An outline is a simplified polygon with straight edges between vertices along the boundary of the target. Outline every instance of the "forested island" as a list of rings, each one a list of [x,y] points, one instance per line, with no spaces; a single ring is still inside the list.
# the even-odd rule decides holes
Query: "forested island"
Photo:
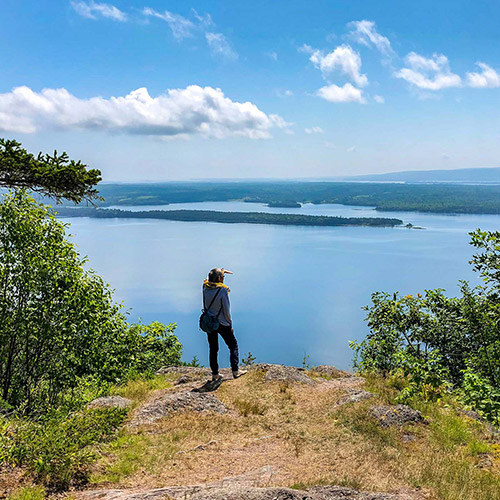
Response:
[[[279,214],[255,212],[232,212],[201,210],[167,210],[131,211],[116,209],[109,209],[86,207],[88,208],[75,208],[59,207],[55,210],[59,216],[70,217],[115,218],[139,218],[171,220],[175,221],[198,222],[237,223],[306,226],[361,226],[392,227],[402,225],[402,220],[394,218],[370,218],[319,216],[292,214]]]
[[[161,205],[173,203],[233,201],[238,200],[265,204],[274,207],[297,207],[303,203],[326,204],[341,204],[355,206],[372,206],[379,211],[413,211],[456,214],[500,214],[500,185],[417,184],[389,183],[329,182],[311,181],[232,181],[228,182],[178,182],[142,184],[101,184],[100,193],[106,201],[98,202],[99,206],[134,205]]]

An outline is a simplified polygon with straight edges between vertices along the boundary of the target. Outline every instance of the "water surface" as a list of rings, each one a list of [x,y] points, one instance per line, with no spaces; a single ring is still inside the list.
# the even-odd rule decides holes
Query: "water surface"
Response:
[[[377,290],[415,294],[427,288],[445,288],[450,296],[458,293],[457,283],[459,279],[477,280],[468,263],[473,252],[467,233],[478,227],[490,230],[500,230],[500,217],[493,215],[463,215],[455,216],[405,212],[379,212],[370,207],[356,207],[337,205],[304,205],[301,209],[270,208],[260,204],[237,202],[204,202],[142,207],[116,207],[129,210],[166,209],[194,209],[268,212],[361,217],[395,217],[426,229],[355,227],[306,227],[169,221],[165,220],[66,218],[81,253],[89,257],[91,267],[104,277],[116,291],[114,296],[131,310],[130,320],[178,322],[177,333],[184,346],[184,357],[187,361],[195,355],[208,366],[206,338],[197,325],[201,304],[201,283],[208,270],[214,267],[225,267],[235,272],[225,280],[230,287],[235,331],[243,354],[251,351],[258,361],[300,365],[307,354],[309,364],[333,364],[341,368],[350,368],[352,355],[347,341],[362,338],[367,334],[362,306],[369,304],[371,293]],[[227,349],[221,345],[221,365],[228,366]]]

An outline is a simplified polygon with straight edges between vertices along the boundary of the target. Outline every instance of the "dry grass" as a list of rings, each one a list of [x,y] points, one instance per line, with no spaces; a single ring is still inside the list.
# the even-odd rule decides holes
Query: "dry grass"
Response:
[[[154,487],[193,484],[214,481],[272,465],[275,471],[270,484],[277,486],[302,486],[316,484],[337,484],[375,491],[389,491],[404,488],[420,488],[427,493],[426,497],[454,500],[500,500],[500,481],[498,475],[500,448],[489,441],[481,425],[466,418],[457,416],[453,410],[433,405],[422,406],[421,410],[430,417],[430,424],[406,427],[405,431],[413,433],[417,438],[410,442],[403,441],[403,429],[381,429],[369,415],[368,406],[391,401],[397,392],[397,383],[371,379],[366,384],[380,396],[372,400],[336,406],[344,391],[342,379],[325,381],[315,386],[289,385],[285,383],[266,383],[262,373],[250,372],[245,377],[223,383],[216,394],[231,410],[227,415],[183,413],[135,430],[123,430],[117,439],[103,450],[103,456],[93,475],[94,486],[133,487]]]

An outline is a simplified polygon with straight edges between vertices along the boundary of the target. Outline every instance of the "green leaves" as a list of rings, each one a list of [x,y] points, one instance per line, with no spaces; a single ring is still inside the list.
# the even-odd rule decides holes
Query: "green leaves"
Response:
[[[488,286],[472,288],[464,281],[460,282],[461,297],[446,297],[441,290],[426,290],[423,295],[401,295],[377,292],[372,295],[372,305],[367,308],[367,322],[371,331],[361,343],[352,342],[351,346],[355,352],[355,366],[365,371],[404,374],[408,384],[401,396],[404,401],[417,395],[426,399],[437,399],[451,387],[460,388],[467,402],[490,419],[497,419],[500,408],[500,391],[492,389],[500,384],[500,233],[477,231],[471,233],[472,239],[471,244],[481,250],[471,261],[476,271],[480,272]]]
[[[120,306],[113,302],[111,288],[93,271],[84,269],[85,260],[80,257],[65,234],[66,226],[55,218],[48,209],[22,192],[5,196],[0,210],[0,398],[20,411],[40,414],[68,399],[67,393],[89,377],[102,383],[110,382],[118,383],[138,374],[149,374],[166,364],[176,364],[180,359],[182,347],[174,333],[176,324],[164,325],[156,322],[149,325],[129,325]]]
[[[95,187],[101,179],[101,172],[96,169],[87,169],[86,165],[79,161],[70,160],[66,153],[58,154],[56,150],[52,155],[39,153],[36,157],[22,148],[19,142],[12,140],[0,139],[0,187],[4,187],[16,189],[28,189],[59,201],[64,198],[77,203],[83,200],[91,202],[100,198]]]

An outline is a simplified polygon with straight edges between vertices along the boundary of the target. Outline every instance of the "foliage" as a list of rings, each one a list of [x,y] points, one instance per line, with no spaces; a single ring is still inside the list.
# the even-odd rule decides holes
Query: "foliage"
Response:
[[[25,466],[33,475],[37,481],[52,488],[63,488],[85,480],[88,474],[88,467],[98,456],[93,445],[108,439],[125,418],[127,410],[115,408],[109,409],[89,409],[70,415],[63,411],[53,410],[38,421],[20,420],[5,428],[0,428],[0,440],[3,436],[2,451],[0,463]]]
[[[83,200],[91,201],[99,199],[98,192],[95,187],[101,179],[101,172],[96,169],[87,169],[87,166],[80,161],[70,160],[66,153],[59,154],[55,150],[53,155],[40,153],[36,156],[26,151],[17,141],[0,138],[0,186],[17,189],[29,189],[45,196],[49,196],[59,201],[64,198],[77,203]]]
[[[257,357],[253,356],[251,352],[248,352],[248,353],[245,358],[244,356],[241,360],[242,364],[246,366],[250,366],[255,364],[256,358]]]
[[[355,352],[355,366],[363,371],[390,374],[402,373],[407,379],[407,385],[401,395],[401,399],[407,400],[417,395],[432,400],[438,399],[451,388],[460,389],[465,402],[476,409],[492,421],[497,421],[500,407],[500,392],[494,389],[500,380],[500,300],[500,233],[488,233],[477,230],[471,234],[473,245],[481,251],[473,257],[471,262],[487,284],[472,289],[466,282],[460,282],[460,296],[453,298],[446,297],[441,290],[426,290],[423,295],[412,296],[377,292],[372,295],[372,306],[367,308],[367,321],[370,331],[364,341],[350,343]]]
[[[163,210],[131,211],[116,209],[73,208],[58,208],[58,214],[67,217],[119,218],[139,218],[184,221],[191,222],[195,221],[210,222],[233,223],[264,224],[310,226],[364,226],[391,227],[403,224],[401,219],[376,217],[344,217],[273,213],[253,212],[239,212],[196,210]]]
[[[193,356],[192,360],[189,362],[180,362],[180,366],[197,367],[195,368],[204,366],[200,364],[200,361],[197,356]]]
[[[287,181],[253,182],[203,182],[147,184],[108,184],[101,186],[100,191],[106,199],[106,206],[125,205],[157,205],[176,203],[241,200],[263,204],[278,203],[282,202],[288,205],[291,201],[299,203],[331,203],[358,206],[375,206],[377,210],[394,211],[411,211],[445,213],[500,213],[500,185],[437,184],[332,182],[325,181],[317,182]]]
[[[10,495],[7,500],[44,500],[46,496],[45,488],[41,486],[26,486],[28,487],[23,487],[17,490]]]
[[[149,325],[128,325],[119,305],[113,302],[111,288],[93,271],[84,269],[85,260],[80,257],[65,235],[66,225],[58,221],[46,206],[38,203],[23,192],[6,195],[0,209],[0,398],[17,409],[30,413],[43,411],[50,407],[61,403],[61,398],[78,397],[79,393],[71,395],[68,391],[86,381],[90,383],[119,382],[138,373],[151,373],[163,365],[177,362],[180,358],[181,346],[174,334],[175,324],[165,326],[156,322]]]
[[[461,388],[462,396],[462,400],[469,406],[474,408],[486,418],[495,424],[500,425],[500,390],[492,386],[488,379],[479,375],[468,369],[464,373],[464,381]]]

